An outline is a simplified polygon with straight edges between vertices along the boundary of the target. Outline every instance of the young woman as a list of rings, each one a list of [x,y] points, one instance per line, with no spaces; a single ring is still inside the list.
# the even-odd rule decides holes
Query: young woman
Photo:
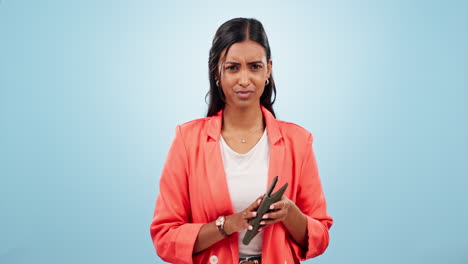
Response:
[[[272,74],[271,52],[266,34],[261,23],[254,19],[237,18],[225,22],[216,32],[209,55],[209,77],[210,83],[208,112],[206,117],[177,126],[176,134],[163,169],[160,181],[160,190],[150,231],[157,254],[165,261],[173,263],[263,263],[272,264],[294,263],[323,254],[329,242],[328,231],[333,221],[326,211],[326,204],[312,147],[313,136],[300,126],[275,119],[273,106],[276,89]],[[275,176],[279,176],[277,187],[290,183],[281,200],[273,204],[269,213],[265,214],[261,223],[260,231],[248,245],[243,245],[242,240],[247,230],[252,229],[248,221],[256,216],[256,211],[264,194]]]

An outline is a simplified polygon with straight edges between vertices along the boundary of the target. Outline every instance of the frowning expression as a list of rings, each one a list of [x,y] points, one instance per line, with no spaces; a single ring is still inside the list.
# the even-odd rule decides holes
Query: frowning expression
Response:
[[[231,46],[223,61],[220,62],[218,66],[220,71],[220,84],[226,98],[226,106],[241,107],[258,106],[260,103],[260,98],[264,90],[265,84],[271,73],[272,60],[267,61],[265,50],[261,45],[256,42],[249,40],[236,43]],[[223,59],[225,51],[221,52],[221,60]]]

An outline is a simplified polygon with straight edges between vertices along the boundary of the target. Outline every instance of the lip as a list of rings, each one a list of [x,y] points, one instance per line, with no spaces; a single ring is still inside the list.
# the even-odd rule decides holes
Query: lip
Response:
[[[237,91],[236,93],[239,98],[242,99],[248,99],[253,93],[253,91]]]

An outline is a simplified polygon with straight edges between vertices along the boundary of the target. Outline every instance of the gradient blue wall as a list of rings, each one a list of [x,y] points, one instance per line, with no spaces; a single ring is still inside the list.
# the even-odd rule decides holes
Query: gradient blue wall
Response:
[[[175,1],[0,1],[0,263],[163,263],[155,254],[149,233],[161,169],[177,124],[203,116],[206,110],[204,97],[208,87],[207,74],[208,51],[215,31],[222,22],[234,17],[254,17],[262,21],[268,33],[273,53],[273,69],[278,88],[276,110],[280,119],[297,123],[314,133],[316,154],[330,213],[335,219],[329,248],[325,254],[306,263],[392,264],[397,263],[468,263],[467,87],[468,5],[466,1],[293,1],[285,5],[282,1],[185,2]]]

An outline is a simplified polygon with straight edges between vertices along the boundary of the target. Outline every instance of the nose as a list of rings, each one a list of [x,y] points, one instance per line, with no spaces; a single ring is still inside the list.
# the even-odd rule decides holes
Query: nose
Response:
[[[243,87],[247,87],[250,83],[250,79],[249,72],[245,70],[243,70],[240,72],[239,81],[239,85]]]

